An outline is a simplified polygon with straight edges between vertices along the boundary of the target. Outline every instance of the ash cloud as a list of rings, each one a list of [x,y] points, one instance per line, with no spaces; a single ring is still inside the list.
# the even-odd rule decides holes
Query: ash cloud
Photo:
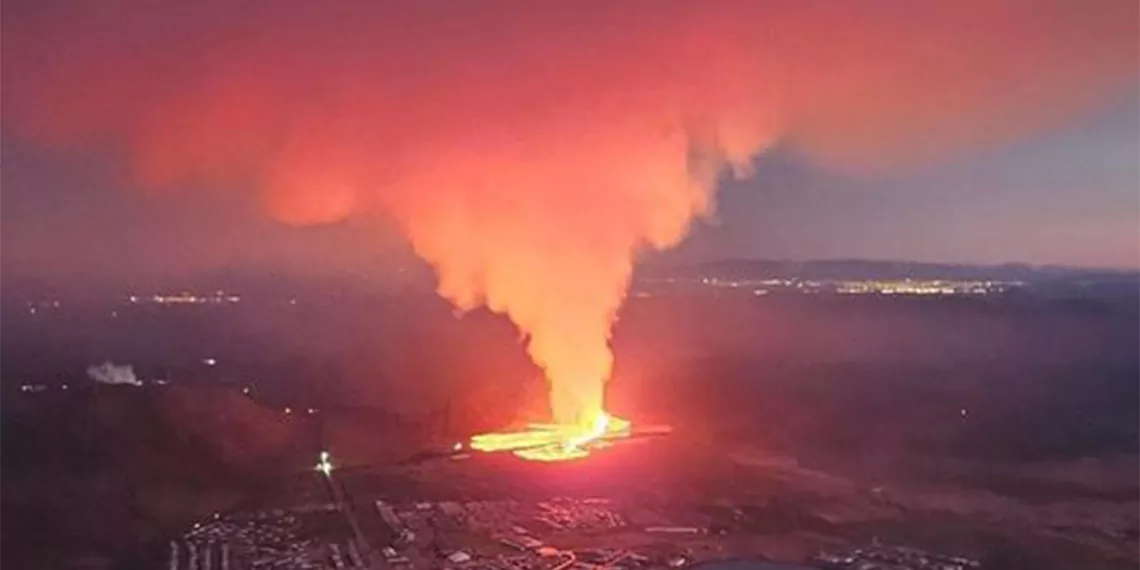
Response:
[[[692,221],[713,211],[716,178],[726,168],[744,176],[753,158],[774,144],[785,144],[819,163],[852,170],[890,168],[994,144],[1072,120],[1136,85],[1138,15],[1136,2],[1106,0],[1092,5],[1065,0],[804,2],[763,0],[480,2],[181,2],[109,0],[105,2],[7,2],[3,27],[6,128],[60,148],[95,148],[125,159],[135,185],[147,188],[235,189],[258,194],[275,218],[302,225],[370,215],[394,225],[439,274],[439,292],[464,310],[484,305],[509,317],[525,335],[529,353],[552,381],[553,415],[560,421],[582,421],[598,411],[612,363],[607,340],[639,251],[668,248],[683,239]]]

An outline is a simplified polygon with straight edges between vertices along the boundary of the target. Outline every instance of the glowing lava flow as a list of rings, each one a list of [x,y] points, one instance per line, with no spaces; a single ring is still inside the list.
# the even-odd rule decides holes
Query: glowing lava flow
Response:
[[[587,429],[580,426],[557,424],[530,424],[525,431],[482,434],[473,437],[470,444],[471,449],[485,452],[508,451],[523,459],[550,462],[577,459],[587,456],[590,450],[607,446],[609,440],[628,437],[630,433],[630,422],[601,412],[596,418],[591,427]]]

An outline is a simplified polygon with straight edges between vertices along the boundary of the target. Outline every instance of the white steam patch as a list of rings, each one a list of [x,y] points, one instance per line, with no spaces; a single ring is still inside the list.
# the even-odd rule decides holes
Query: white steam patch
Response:
[[[92,365],[87,368],[87,375],[94,381],[98,383],[108,384],[140,386],[144,383],[135,376],[132,364],[119,366],[109,361],[97,365]]]

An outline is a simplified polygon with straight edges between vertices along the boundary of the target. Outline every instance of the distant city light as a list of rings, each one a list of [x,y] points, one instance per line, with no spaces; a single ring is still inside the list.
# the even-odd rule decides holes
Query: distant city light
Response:
[[[1024,282],[1016,281],[972,280],[952,279],[926,279],[904,278],[879,280],[873,279],[835,280],[830,279],[816,280],[790,277],[757,279],[710,277],[701,277],[690,280],[691,284],[718,289],[744,289],[757,296],[780,292],[803,294],[817,294],[830,293],[846,295],[923,296],[983,296],[1001,293],[1024,286]],[[673,285],[679,282],[676,278],[649,279],[648,283],[665,283]]]
[[[291,414],[292,412],[292,411],[291,407],[288,407],[284,408],[284,413],[287,414]]]
[[[204,358],[202,362],[208,366],[214,366],[217,364],[217,360],[213,358]]]
[[[140,297],[136,295],[130,295],[128,299],[130,303],[135,304],[139,303],[168,304],[211,304],[238,303],[241,299],[240,295],[228,294],[223,291],[217,291],[210,295],[197,295],[186,291],[173,294],[154,294],[147,297]]]

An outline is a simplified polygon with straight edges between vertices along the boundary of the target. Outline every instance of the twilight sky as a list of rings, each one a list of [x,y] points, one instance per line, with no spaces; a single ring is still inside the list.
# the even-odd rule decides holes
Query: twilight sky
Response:
[[[610,290],[627,278],[629,252],[680,246],[660,255],[668,259],[861,257],[963,262],[1020,262],[1140,268],[1140,22],[1135,2],[818,2],[597,2],[510,3],[344,3],[337,11],[277,2],[237,9],[231,3],[27,2],[5,1],[0,242],[4,276],[64,279],[112,275],[179,275],[233,265],[335,273],[400,262],[417,253],[444,274],[444,294],[463,306],[484,300],[509,306],[528,295],[501,283],[546,273],[575,285]],[[559,260],[566,270],[546,268],[537,258]]]

